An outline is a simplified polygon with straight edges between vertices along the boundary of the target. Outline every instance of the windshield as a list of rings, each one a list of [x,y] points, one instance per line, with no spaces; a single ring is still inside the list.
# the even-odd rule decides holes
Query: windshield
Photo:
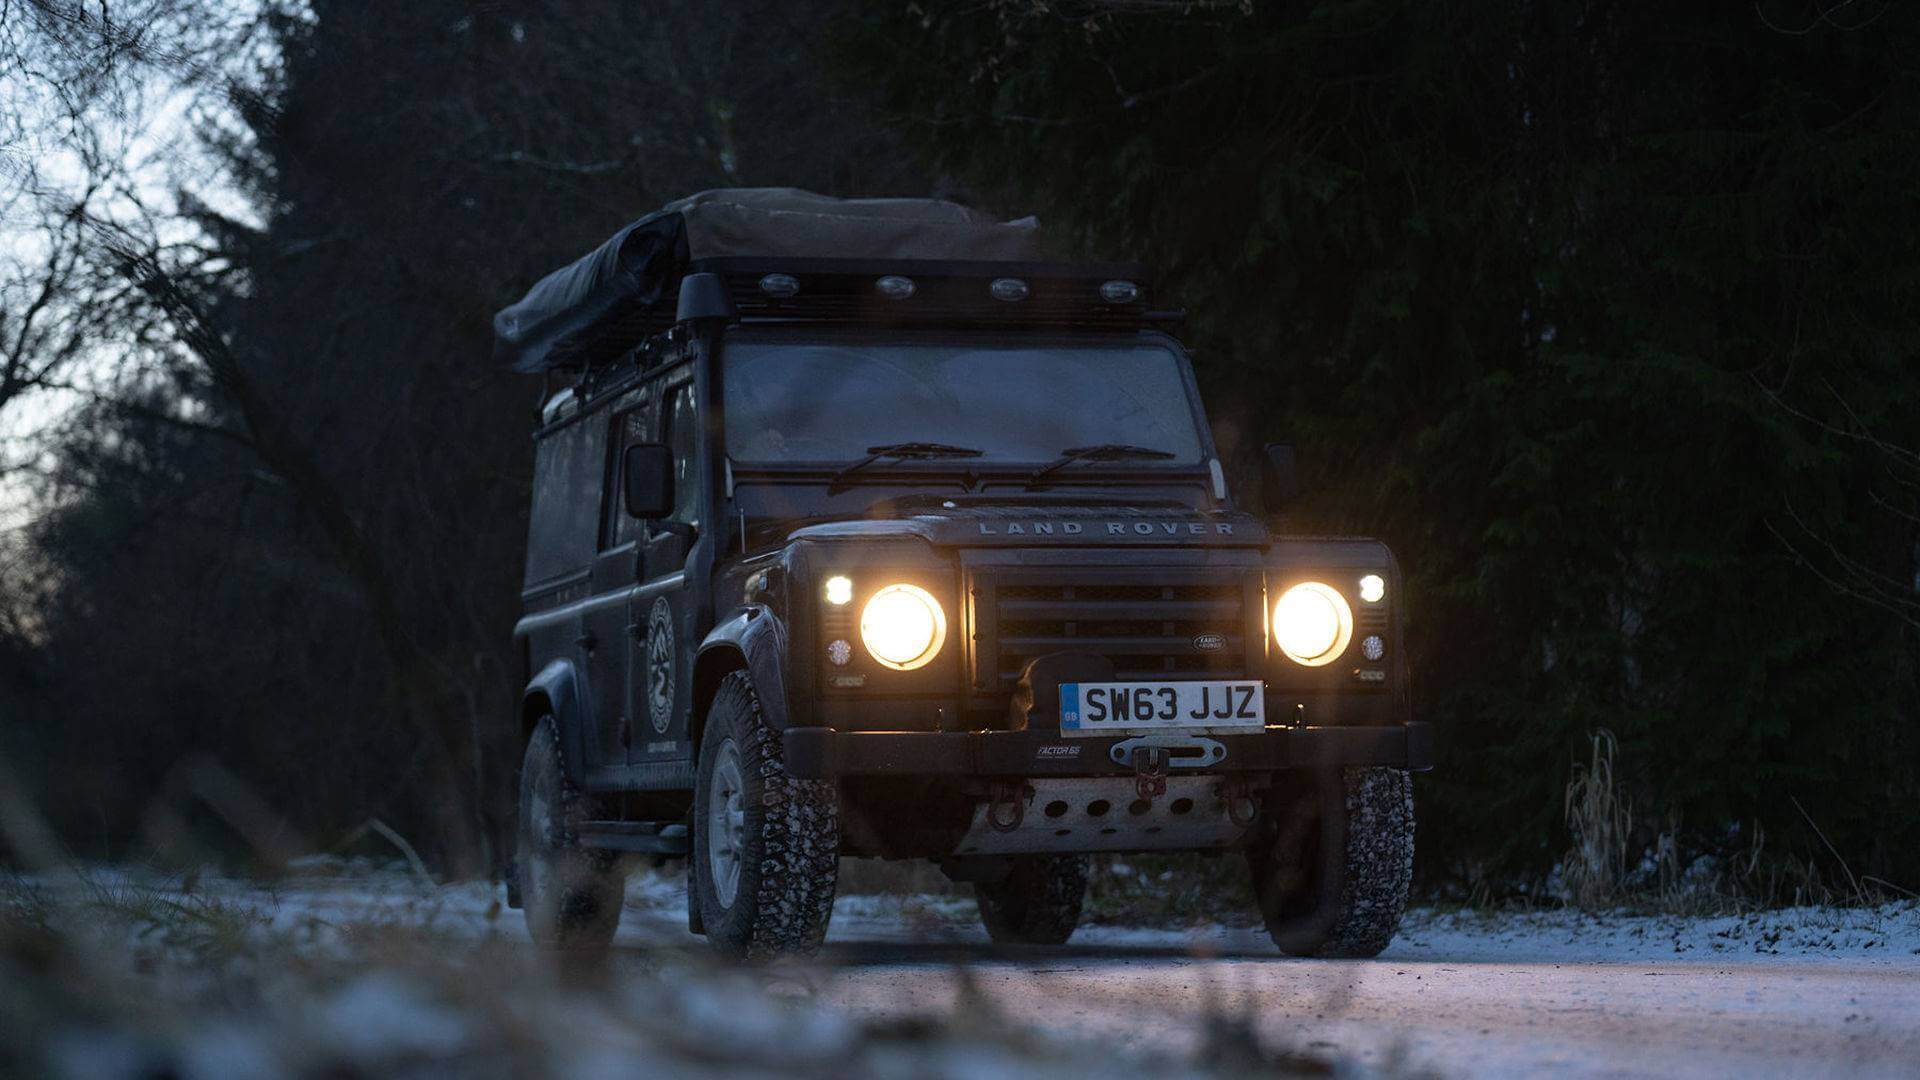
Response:
[[[902,443],[937,443],[981,450],[970,462],[1046,463],[1069,449],[1091,444],[1126,443],[1168,452],[1169,463],[1198,464],[1203,446],[1179,358],[1170,348],[1154,343],[1075,345],[988,343],[766,341],[734,339],[725,353],[726,439],[732,459],[751,464],[846,462],[866,458],[872,448]]]

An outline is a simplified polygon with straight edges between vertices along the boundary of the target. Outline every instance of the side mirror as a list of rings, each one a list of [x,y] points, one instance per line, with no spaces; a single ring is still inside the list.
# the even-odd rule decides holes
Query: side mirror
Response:
[[[1279,512],[1299,497],[1299,484],[1295,449],[1289,444],[1267,444],[1264,448],[1264,459],[1262,469],[1262,492],[1266,510],[1270,514]]]
[[[623,454],[622,469],[625,509],[631,517],[650,520],[664,517],[673,510],[674,482],[672,453],[664,443],[635,443],[626,447]]]

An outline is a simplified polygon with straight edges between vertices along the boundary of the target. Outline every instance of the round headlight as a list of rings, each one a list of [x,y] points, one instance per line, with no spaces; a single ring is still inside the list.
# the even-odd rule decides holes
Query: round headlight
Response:
[[[1286,590],[1274,606],[1272,630],[1275,643],[1287,657],[1297,663],[1311,667],[1322,666],[1338,658],[1346,649],[1352,636],[1353,620],[1350,605],[1337,590],[1321,582],[1310,581],[1297,584]]]
[[[914,670],[930,662],[942,648],[946,634],[946,621],[943,609],[935,598],[925,590],[910,584],[901,583],[887,586],[874,593],[862,610],[860,628],[862,641],[870,655],[882,665],[897,670]]]

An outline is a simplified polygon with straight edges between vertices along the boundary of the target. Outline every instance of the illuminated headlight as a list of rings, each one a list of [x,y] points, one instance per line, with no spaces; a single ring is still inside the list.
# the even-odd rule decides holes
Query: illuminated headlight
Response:
[[[1286,590],[1276,603],[1273,612],[1272,632],[1276,645],[1291,660],[1304,666],[1317,667],[1334,661],[1345,651],[1352,637],[1353,623],[1352,611],[1346,599],[1334,588],[1321,582],[1310,581],[1297,584]]]
[[[930,662],[942,648],[946,634],[946,619],[940,603],[925,590],[910,584],[901,583],[887,586],[874,593],[862,610],[860,622],[861,639],[870,655],[885,667],[904,671],[917,669]]]

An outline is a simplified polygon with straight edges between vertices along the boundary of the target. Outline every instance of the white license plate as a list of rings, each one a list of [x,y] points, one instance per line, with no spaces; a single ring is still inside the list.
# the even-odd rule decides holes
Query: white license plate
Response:
[[[1065,683],[1060,685],[1061,731],[1065,737],[1171,729],[1182,730],[1259,729],[1265,725],[1263,682],[1255,681],[1210,681],[1098,683]]]

